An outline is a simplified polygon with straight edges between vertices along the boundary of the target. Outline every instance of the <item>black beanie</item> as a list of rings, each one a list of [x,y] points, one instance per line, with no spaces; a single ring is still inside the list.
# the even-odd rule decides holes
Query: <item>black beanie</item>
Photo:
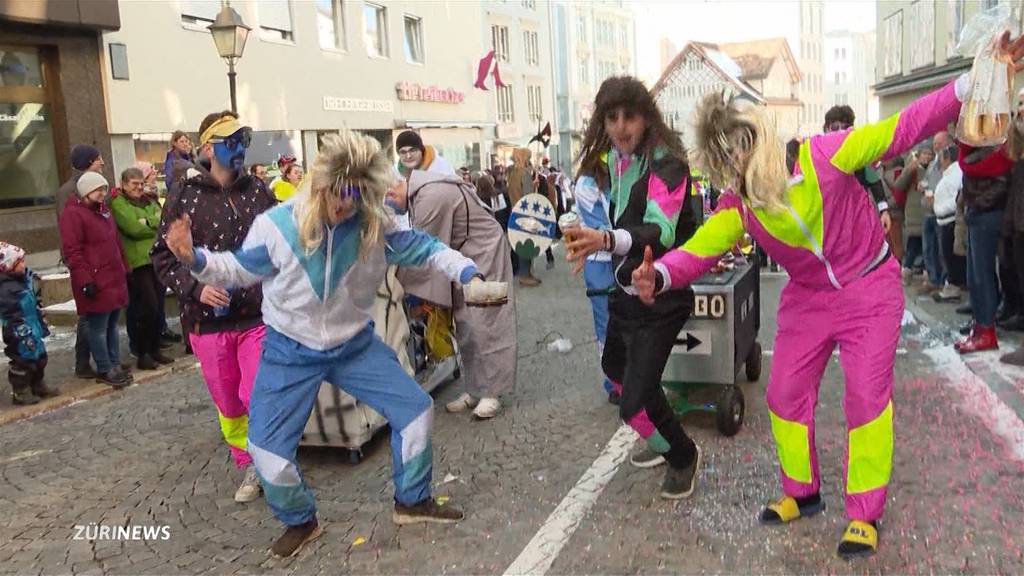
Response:
[[[89,167],[101,154],[99,150],[93,146],[85,144],[78,144],[73,147],[71,151],[71,163],[74,168],[80,171],[86,171]]]
[[[415,131],[408,130],[401,133],[396,140],[396,150],[400,150],[405,147],[413,147],[425,152],[425,147],[420,136]]]

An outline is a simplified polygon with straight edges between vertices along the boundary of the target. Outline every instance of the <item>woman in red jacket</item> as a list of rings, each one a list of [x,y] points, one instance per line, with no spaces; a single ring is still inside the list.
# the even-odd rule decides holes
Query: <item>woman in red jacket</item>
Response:
[[[97,380],[118,388],[131,384],[131,375],[121,370],[119,357],[118,320],[120,309],[127,305],[128,298],[126,276],[128,270],[115,223],[104,201],[108,192],[108,183],[100,173],[87,172],[77,182],[77,197],[69,198],[59,221],[64,258],[70,270],[72,286],[78,314],[86,318],[89,346],[96,364]]]

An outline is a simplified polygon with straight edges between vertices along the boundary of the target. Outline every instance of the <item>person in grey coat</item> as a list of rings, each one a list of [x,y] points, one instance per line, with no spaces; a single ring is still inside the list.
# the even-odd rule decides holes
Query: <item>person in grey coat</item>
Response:
[[[407,210],[411,226],[432,235],[474,261],[486,280],[506,283],[509,291],[505,304],[486,307],[466,307],[461,291],[452,289],[452,283],[444,276],[425,269],[400,268],[398,277],[406,292],[438,306],[451,308],[455,319],[457,340],[462,359],[466,392],[445,407],[450,412],[459,412],[471,409],[477,419],[490,419],[500,411],[499,395],[510,392],[514,388],[516,376],[517,342],[515,306],[512,290],[513,275],[510,256],[510,246],[500,225],[487,207],[479,198],[473,186],[454,176],[416,170],[411,172],[408,182],[400,181],[392,193],[392,200],[399,210]]]

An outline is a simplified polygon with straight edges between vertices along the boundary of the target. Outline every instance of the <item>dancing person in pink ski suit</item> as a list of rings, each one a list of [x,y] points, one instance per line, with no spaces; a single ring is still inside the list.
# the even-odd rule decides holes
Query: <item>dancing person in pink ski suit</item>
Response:
[[[719,198],[718,209],[685,245],[637,268],[632,279],[641,299],[652,303],[657,293],[685,287],[709,270],[747,231],[789,274],[790,280],[782,291],[767,402],[780,464],[783,496],[763,509],[760,521],[770,524],[784,523],[822,511],[824,505],[819,494],[820,477],[815,445],[814,413],[820,380],[836,345],[846,381],[844,403],[848,432],[848,455],[845,464],[845,509],[850,520],[837,551],[842,558],[871,554],[877,550],[877,521],[881,518],[892,466],[893,440],[893,369],[904,304],[899,263],[892,256],[875,210],[853,173],[870,163],[895,157],[957,120],[970,81],[966,75],[911,103],[905,110],[875,124],[815,136],[802,142],[793,177],[786,181],[784,149],[764,108],[715,95],[707,96],[696,111],[697,166],[721,188],[733,187]],[[1010,42],[1008,32],[999,41],[1017,64],[1024,56],[1024,39]]]

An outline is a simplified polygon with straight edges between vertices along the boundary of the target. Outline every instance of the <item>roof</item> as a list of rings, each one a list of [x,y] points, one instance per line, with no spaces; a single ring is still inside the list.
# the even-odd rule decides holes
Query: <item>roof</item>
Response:
[[[735,87],[737,92],[760,104],[766,103],[763,96],[755,89],[739,78],[742,73],[741,67],[727,55],[717,49],[711,44],[699,42],[688,42],[664,69],[660,78],[651,89],[651,93],[656,97],[676,69],[680,67],[687,54],[693,52],[709,67],[718,74],[727,82]]]
[[[768,75],[775,62],[781,58],[787,67],[792,82],[798,82],[802,76],[795,58],[789,47],[788,41],[783,37],[771,38],[744,42],[726,43],[711,45],[733,59],[742,69],[741,79],[748,81],[763,79]]]

